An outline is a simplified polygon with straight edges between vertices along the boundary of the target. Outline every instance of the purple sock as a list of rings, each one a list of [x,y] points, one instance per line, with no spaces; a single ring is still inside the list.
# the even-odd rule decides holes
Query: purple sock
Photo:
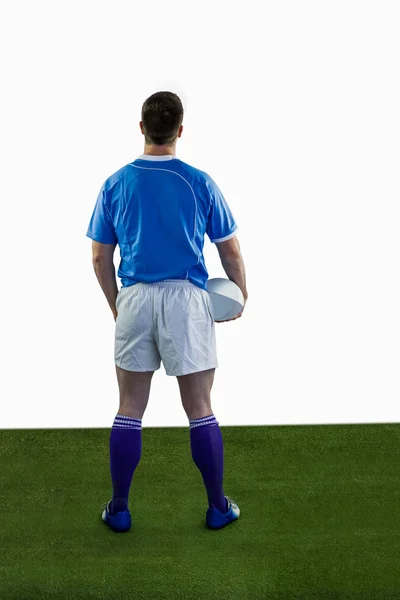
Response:
[[[110,509],[111,514],[128,509],[128,504],[129,492],[134,472],[140,460],[142,451],[142,420],[117,414],[111,431],[110,440],[110,466],[113,489],[113,497]]]
[[[227,502],[224,496],[223,487],[223,471],[224,467],[223,446],[223,441],[219,425],[214,415],[198,419],[190,420],[190,437],[192,456],[195,463],[202,475],[206,489],[210,508],[215,507],[221,512],[225,513],[227,510]]]

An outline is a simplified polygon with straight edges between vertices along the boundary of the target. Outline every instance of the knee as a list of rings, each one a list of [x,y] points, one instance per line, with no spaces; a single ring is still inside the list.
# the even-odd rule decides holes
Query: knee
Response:
[[[210,400],[204,401],[205,400],[196,402],[190,404],[190,406],[184,406],[185,411],[187,416],[189,420],[193,420],[209,416],[213,413],[211,406]]]

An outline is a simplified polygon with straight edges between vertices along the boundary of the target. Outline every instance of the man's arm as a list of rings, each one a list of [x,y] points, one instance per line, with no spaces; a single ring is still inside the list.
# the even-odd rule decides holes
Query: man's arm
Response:
[[[116,306],[116,301],[118,293],[113,256],[117,244],[105,244],[92,240],[92,262],[97,278],[106,297],[115,319],[117,315]]]
[[[246,276],[244,263],[242,257],[238,240],[236,236],[234,236],[227,241],[216,243],[222,265],[225,272],[229,279],[238,285],[242,292],[246,302],[248,295],[246,284]]]

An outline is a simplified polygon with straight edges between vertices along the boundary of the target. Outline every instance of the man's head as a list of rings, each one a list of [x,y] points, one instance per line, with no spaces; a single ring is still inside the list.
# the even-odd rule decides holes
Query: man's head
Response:
[[[166,91],[162,91],[152,95],[143,103],[140,126],[141,130],[145,137],[145,152],[149,153],[153,151],[162,154],[174,153],[177,138],[181,137],[183,128],[182,124],[184,112],[183,106],[181,100],[176,94]]]

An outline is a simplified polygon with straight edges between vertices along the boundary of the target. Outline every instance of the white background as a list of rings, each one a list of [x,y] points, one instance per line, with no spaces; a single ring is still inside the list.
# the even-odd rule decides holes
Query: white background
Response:
[[[85,235],[100,187],[108,176],[144,152],[144,139],[138,127],[142,102],[155,91],[170,90],[179,94],[185,106],[184,133],[177,146],[177,157],[210,174],[220,187],[240,228],[239,239],[247,272],[249,300],[241,320],[216,325],[219,362],[212,394],[212,407],[221,425],[392,422],[400,420],[399,145],[399,21],[396,2],[213,2],[69,2],[20,2],[3,5],[1,17],[2,92],[1,127],[2,163],[1,192],[1,246],[2,250],[0,428],[110,427],[118,410],[118,388],[113,359],[115,321],[92,268],[91,240]],[[162,366],[155,375],[143,426],[187,426],[176,379],[167,377]],[[205,258],[210,277],[225,277],[215,248],[206,237]],[[116,270],[120,259],[118,246],[115,255]]]

